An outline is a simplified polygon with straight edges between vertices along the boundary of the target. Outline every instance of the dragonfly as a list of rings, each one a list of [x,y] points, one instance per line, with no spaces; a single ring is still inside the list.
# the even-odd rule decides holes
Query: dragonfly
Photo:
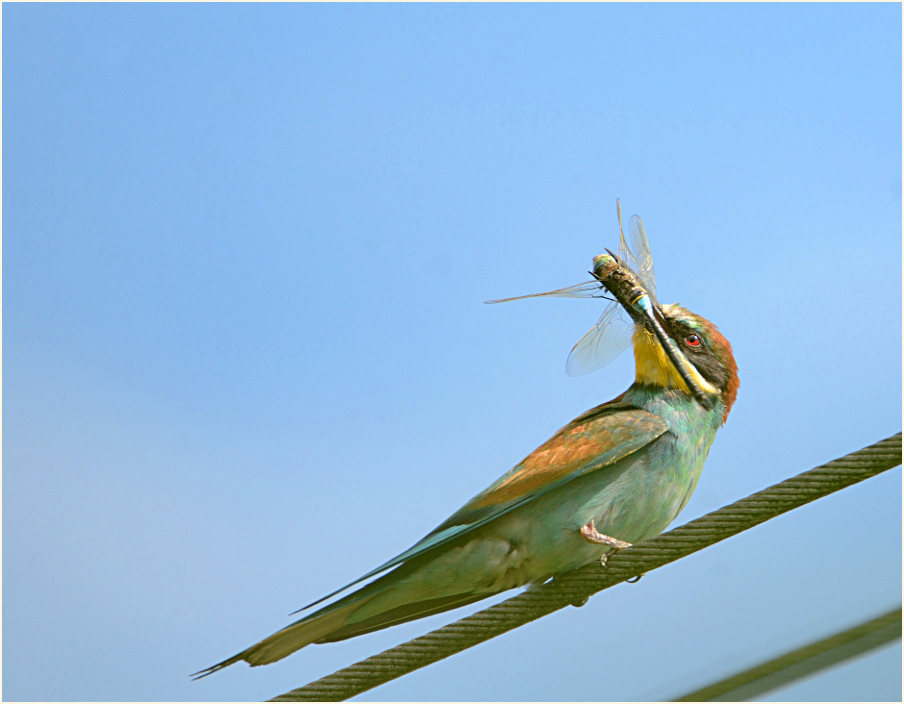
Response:
[[[566,373],[571,376],[581,376],[598,370],[611,362],[630,346],[634,323],[629,315],[618,301],[606,295],[606,289],[598,278],[582,283],[546,292],[486,301],[492,304],[542,297],[585,298],[603,298],[611,301],[604,310],[596,323],[573,347],[566,361]],[[639,216],[633,215],[629,221],[630,246],[624,235],[620,203],[617,199],[617,209],[619,228],[618,260],[621,265],[630,269],[645,289],[653,302],[657,306],[653,260],[643,223]],[[595,263],[600,262],[602,256],[595,258]]]

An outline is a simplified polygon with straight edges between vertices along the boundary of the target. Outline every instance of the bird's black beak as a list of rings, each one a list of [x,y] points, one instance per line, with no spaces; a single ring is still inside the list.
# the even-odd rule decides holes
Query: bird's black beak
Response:
[[[618,259],[610,250],[609,253],[595,257],[593,276],[609,290],[634,320],[652,331],[664,351],[688,387],[701,404],[708,409],[713,408],[713,398],[718,395],[718,390],[705,379],[668,334],[663,325],[664,317],[660,307],[653,300],[635,274]]]
[[[688,387],[700,403],[708,410],[713,407],[713,396],[718,394],[718,390],[713,387],[700,373],[665,330],[661,322],[662,314],[660,307],[651,301],[647,294],[644,301],[640,301],[644,318],[644,323],[654,334],[665,352]]]

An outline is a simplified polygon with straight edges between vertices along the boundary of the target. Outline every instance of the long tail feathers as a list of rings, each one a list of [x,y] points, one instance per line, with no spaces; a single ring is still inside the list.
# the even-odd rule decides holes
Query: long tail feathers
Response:
[[[342,608],[335,609],[330,608],[320,615],[315,614],[292,624],[239,653],[219,663],[190,675],[195,680],[205,677],[240,661],[245,661],[252,666],[264,665],[278,661],[299,649],[324,637],[343,626],[349,613],[361,604],[350,604]]]
[[[208,676],[235,663],[243,660],[246,650],[234,656],[214,665],[191,674],[190,676],[194,681]]]
[[[276,662],[308,644],[334,642],[452,609],[486,597],[487,593],[478,592],[453,595],[406,604],[389,609],[358,621],[348,622],[349,615],[362,606],[361,601],[355,600],[347,604],[339,602],[319,612],[298,621],[277,632],[253,646],[217,664],[193,674],[193,679],[200,679],[240,661],[247,661],[252,667]]]
[[[467,593],[434,599],[424,600],[385,611],[372,617],[340,626],[315,642],[324,643],[339,641],[378,630],[460,607],[487,597],[487,593]]]

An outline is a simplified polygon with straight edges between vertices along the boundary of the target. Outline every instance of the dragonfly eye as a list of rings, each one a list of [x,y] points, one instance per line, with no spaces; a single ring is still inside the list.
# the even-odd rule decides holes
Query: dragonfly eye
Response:
[[[684,340],[687,346],[694,348],[700,347],[701,341],[698,335],[693,333],[687,335]]]

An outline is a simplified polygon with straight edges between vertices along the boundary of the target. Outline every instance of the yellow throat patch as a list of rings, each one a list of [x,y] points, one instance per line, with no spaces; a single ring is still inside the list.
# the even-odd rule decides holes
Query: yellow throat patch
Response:
[[[690,389],[663,349],[655,335],[644,326],[636,325],[633,334],[633,341],[636,369],[636,382],[666,388],[676,388],[690,394]]]

